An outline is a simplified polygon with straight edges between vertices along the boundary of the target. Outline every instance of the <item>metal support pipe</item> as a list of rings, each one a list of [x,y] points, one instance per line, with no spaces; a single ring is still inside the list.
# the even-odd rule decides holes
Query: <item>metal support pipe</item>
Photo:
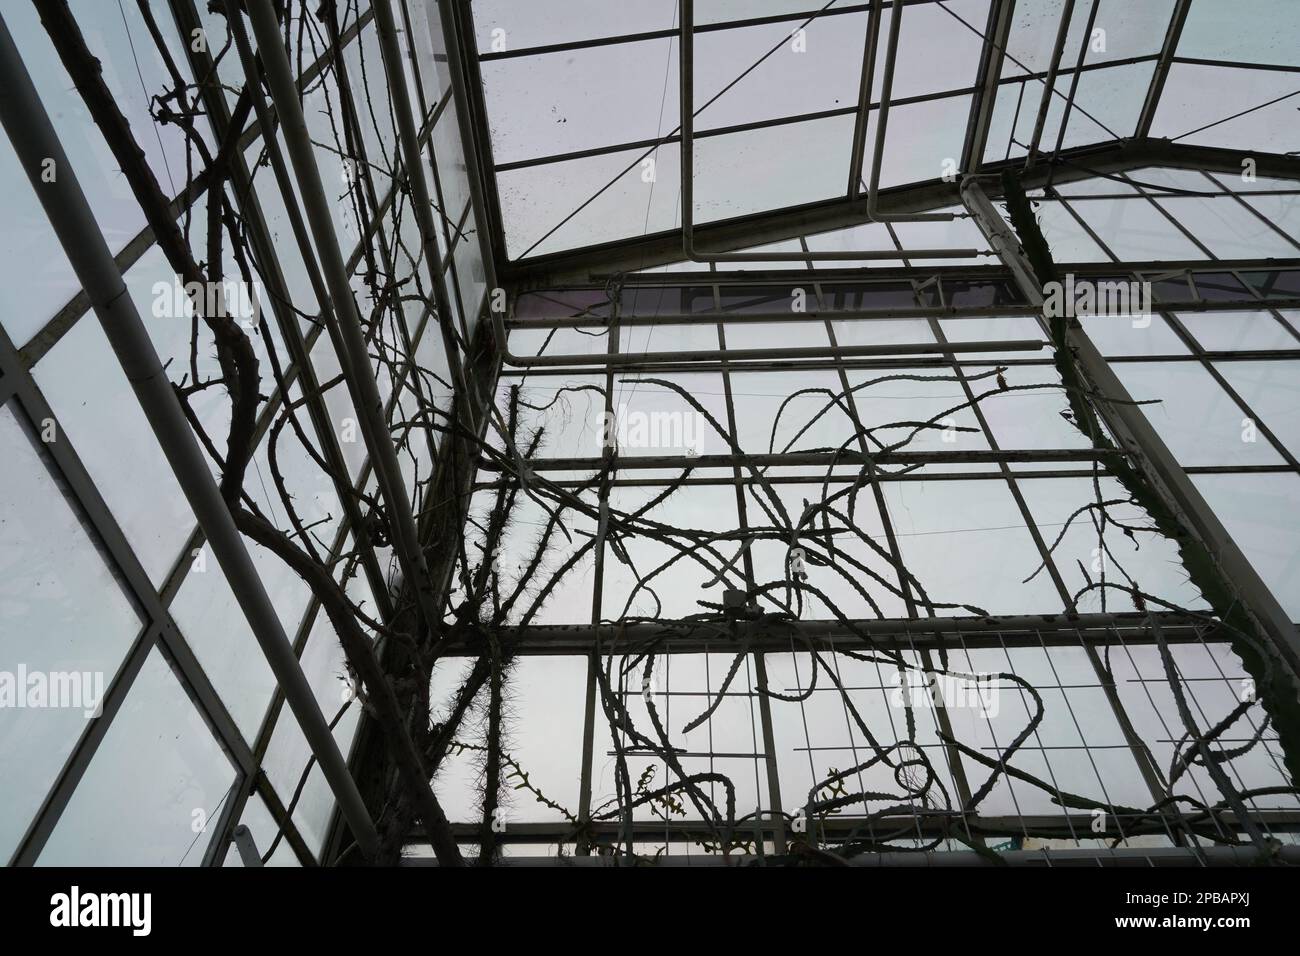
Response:
[[[1078,325],[1067,328],[1067,344],[1098,391],[1097,411],[1150,478],[1155,487],[1182,522],[1199,537],[1216,561],[1245,609],[1257,620],[1294,672],[1300,670],[1300,636],[1290,618],[1203,497],[1089,337]],[[963,201],[1011,272],[1023,294],[1031,302],[1041,306],[1045,298],[1040,285],[1022,251],[1017,237],[976,180],[967,180],[962,187]]]
[[[1000,77],[1010,28],[1014,18],[1015,0],[992,0],[981,55],[980,69],[977,74],[980,79],[972,99],[971,110],[963,145],[959,169],[970,170],[982,166],[989,126],[998,94]]]
[[[693,39],[694,33],[693,0],[680,0],[679,49],[681,200],[683,251],[689,260],[699,262],[794,261],[894,261],[908,259],[974,258],[982,254],[977,249],[958,249],[869,250],[833,252],[763,252],[713,253],[695,248],[693,216],[694,208],[693,188],[694,154]],[[878,177],[879,156],[883,148],[883,129],[897,43],[896,24],[898,20],[896,7],[893,15],[891,35],[892,46],[884,80],[885,90],[877,132],[876,160],[871,193],[868,199],[867,214],[874,221],[919,221],[952,220],[956,215],[949,213],[897,215],[885,219],[874,212]]]
[[[847,195],[852,201],[857,199],[861,190],[862,165],[865,155],[865,137],[870,108],[882,4],[877,2],[871,5],[864,43],[862,71],[860,77],[859,98],[851,154]]]
[[[896,214],[885,217],[880,214],[878,209],[880,173],[884,151],[900,31],[904,6],[898,2],[891,9],[891,19],[879,107],[877,111],[872,172],[868,188],[867,214],[873,222],[891,222],[950,221],[956,218],[954,213],[928,213]],[[933,258],[918,252],[912,252],[907,254],[911,258]]]
[[[1039,351],[1046,345],[1045,340],[1007,340],[982,342],[893,344],[850,346],[824,346],[783,349],[747,349],[625,353],[578,353],[558,355],[519,356],[509,352],[506,319],[494,310],[491,316],[503,364],[512,368],[537,368],[579,366],[610,367],[729,361],[783,361],[792,359],[851,358],[879,356],[962,353]],[[697,324],[711,320],[786,321],[819,313],[772,312],[728,315],[715,313],[665,314],[657,318],[664,324],[682,323]],[[866,312],[861,310],[837,312],[825,309],[820,314],[828,318],[863,319],[895,319],[914,310],[930,313],[935,310],[892,309]],[[991,313],[1000,316],[1011,314],[1017,307],[994,307]],[[535,327],[542,328],[557,324],[542,320]],[[955,308],[943,310],[943,314],[969,311]],[[585,324],[602,324],[607,320],[602,318]],[[533,324],[511,323],[523,328]]]
[[[1045,80],[1045,85],[1026,158],[1026,169],[1031,168],[1042,137],[1063,53],[1076,0],[1066,0],[1053,49],[1049,70]]]
[[[1042,350],[1046,343],[1042,340],[1006,340],[985,342],[892,344],[849,346],[821,346],[793,348],[714,350],[689,350],[666,352],[516,356],[503,348],[502,353],[504,364],[518,368],[585,366],[607,367],[640,366],[668,363],[764,360],[789,360],[827,358],[987,352],[1022,352]]]
[[[279,23],[271,0],[256,0],[247,6],[272,99],[281,121],[280,129],[298,180],[299,191],[317,249],[318,259],[326,281],[345,354],[339,356],[382,494],[388,506],[388,526],[405,579],[415,596],[426,626],[435,627],[440,618],[425,557],[421,548],[396,452],[384,419],[383,408],[348,274],[334,229],[333,219],[279,28]],[[247,78],[254,91],[259,85],[255,76]]]
[[[162,450],[309,744],[364,854],[373,855],[378,849],[378,834],[253,563],[176,396],[79,183],[5,23],[0,16],[0,121],[94,310]],[[50,161],[53,177],[43,175]]]
[[[1089,46],[1094,24],[1099,10],[1100,0],[1092,0],[1088,18],[1085,25],[1079,51],[1059,127],[1048,173],[1047,183],[1050,187],[1056,160],[1063,147],[1064,139],[1075,103],[1077,92]]]

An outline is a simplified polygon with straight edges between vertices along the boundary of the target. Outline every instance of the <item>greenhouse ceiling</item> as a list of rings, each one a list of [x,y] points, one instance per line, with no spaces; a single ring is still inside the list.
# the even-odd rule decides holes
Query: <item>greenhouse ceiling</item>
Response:
[[[705,247],[742,233],[783,239],[868,217],[867,196],[878,185],[882,213],[955,201],[957,175],[1044,163],[1058,179],[1152,162],[1240,166],[1239,157],[1215,154],[1244,148],[1264,163],[1300,148],[1295,112],[1300,91],[1300,7],[1286,0],[1223,3],[1216,0],[1021,0],[909,0],[881,4],[784,0],[761,2],[646,0],[634,3],[576,0],[555,4],[477,0],[463,51],[482,83],[471,97],[499,263],[532,266],[585,261],[574,253],[595,249],[623,264],[660,265],[682,248],[682,78],[688,76],[693,119],[693,218]],[[692,56],[680,58],[683,15],[694,24]],[[884,139],[876,136],[884,99],[887,103]]]

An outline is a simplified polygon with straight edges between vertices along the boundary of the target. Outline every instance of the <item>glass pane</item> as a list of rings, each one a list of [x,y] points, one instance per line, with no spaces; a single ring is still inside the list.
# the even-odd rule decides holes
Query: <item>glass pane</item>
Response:
[[[970,481],[896,482],[883,486],[906,566],[919,579],[933,602],[976,606],[992,614],[1030,613],[1055,613],[1063,604],[1048,575],[1040,573],[1028,583],[1021,582],[1033,573],[1041,559],[1006,483],[1000,480]],[[976,613],[964,607],[936,610],[937,614],[962,616]]]
[[[1193,481],[1228,531],[1293,620],[1300,619],[1300,563],[1295,559],[1300,550],[1300,524],[1294,502],[1300,497],[1300,478],[1293,474],[1258,474],[1254,475],[1195,475]]]
[[[1158,400],[1158,404],[1143,406],[1143,412],[1182,465],[1276,464],[1282,460],[1263,440],[1252,440],[1245,413],[1217,384],[1204,368],[1193,362],[1117,363],[1111,366],[1136,401]]]
[[[1104,356],[1173,355],[1188,354],[1188,349],[1160,315],[1135,317],[1121,316],[1087,316],[1080,319],[1088,336]]]
[[[61,246],[50,227],[39,201],[18,161],[7,136],[0,138],[0,176],[11,186],[6,195],[6,220],[9,224],[0,234],[0,321],[16,346],[21,347],[67,302],[81,289]]]
[[[1238,148],[1246,142],[1255,150],[1284,153],[1300,148],[1300,133],[1293,122],[1294,104],[1289,98],[1297,89],[1294,74],[1267,70],[1255,70],[1174,62],[1171,67],[1150,134],[1190,144]],[[1252,109],[1276,100],[1272,105]]]
[[[1165,217],[1153,203],[1141,198],[1100,200],[1077,203],[1074,207],[1119,261],[1190,260],[1200,260],[1205,258],[1204,254]]]
[[[171,604],[172,613],[239,726],[250,739],[254,738],[276,682],[220,569],[206,544]],[[276,442],[277,469],[303,529],[320,556],[330,554],[343,513],[328,477],[320,472],[288,424],[278,434]],[[310,592],[306,584],[281,558],[247,538],[246,545],[288,637],[294,638]],[[269,464],[270,432],[253,456],[246,484],[247,492],[267,519],[301,548],[304,542],[288,516]],[[307,437],[315,436],[310,422],[302,412],[299,420]]]
[[[1186,57],[1295,66],[1300,65],[1300,60],[1294,38],[1300,34],[1300,8],[1287,0],[1240,0],[1230,5],[1210,0],[1193,0],[1181,34],[1177,54]]]
[[[60,422],[60,427],[77,451],[146,571],[155,583],[161,583],[178,556],[195,523],[184,497],[124,376],[95,316],[91,315],[73,327],[31,372]],[[122,449],[133,449],[133,454],[122,454]]]
[[[694,101],[697,131],[838,109],[856,108],[867,17],[865,12],[813,19],[799,36],[790,33],[804,21],[785,21],[723,31],[698,33],[694,41]],[[666,83],[647,83],[657,93],[666,88],[670,99],[678,95],[675,75]],[[677,124],[677,110],[667,109],[664,120],[665,132]],[[677,70],[675,58],[671,70]]]
[[[851,152],[854,118],[850,114],[714,136],[699,137],[695,144],[694,218],[698,224],[835,197],[847,190],[848,158]],[[661,177],[660,190],[668,183],[667,178]]]
[[[1300,341],[1268,311],[1243,312],[1178,313],[1178,319],[1206,351],[1250,351],[1300,348]]]
[[[701,612],[700,600],[718,602],[721,594],[721,584],[706,589],[705,584],[715,577],[721,560],[704,550],[700,562],[689,556],[679,557],[681,550],[655,540],[637,537],[624,539],[624,546],[636,572],[612,552],[606,554],[603,581],[602,616],[607,619],[644,615],[676,618]],[[739,528],[735,491],[728,486],[685,487],[645,513],[646,519],[668,523],[676,527],[709,531],[734,531]],[[610,506],[623,511],[639,509],[656,497],[660,489],[619,487],[611,490]],[[715,551],[729,558],[739,546],[739,541],[721,540],[714,544]]]
[[[647,150],[633,150],[502,172],[497,175],[508,253],[514,259],[671,229],[679,223],[679,194],[680,164],[676,144],[662,146],[647,155]],[[696,182],[697,194],[704,195],[702,183]]]
[[[485,101],[492,135],[493,157],[499,164],[657,138],[678,126],[677,41],[674,37],[484,62],[482,68]]]
[[[339,720],[332,731],[341,751],[346,755],[354,738],[361,712],[360,704],[354,700],[342,648],[326,615],[319,611],[299,661],[327,721]],[[290,707],[282,706],[263,765],[277,794],[287,808],[292,799],[311,754],[311,750]],[[333,794],[318,765],[314,763],[293,814],[294,822],[313,851],[319,853],[326,840],[329,820],[334,804]],[[348,709],[340,715],[346,703]]]
[[[896,106],[890,109],[879,180],[881,188],[949,176],[958,169],[970,106],[970,95],[958,95]],[[862,176],[865,183],[870,182],[874,153],[877,113],[874,109],[868,119]],[[847,147],[838,157],[842,160],[850,154]]]
[[[1296,377],[1300,369],[1300,362],[1288,361],[1225,361],[1214,363],[1216,370],[1220,372],[1252,412],[1260,418],[1293,455],[1300,454],[1300,378]]]
[[[530,3],[517,0],[478,0],[473,7],[474,28],[480,54],[525,48],[547,44],[670,29],[676,24],[673,0],[564,0],[559,11],[555,5]],[[697,18],[702,22],[709,4],[701,3]],[[436,10],[431,10],[431,16],[436,24]]]
[[[742,450],[752,453],[837,449],[846,444],[854,451],[859,445],[852,422],[844,408],[843,387],[838,373],[831,370],[784,370],[771,372],[741,374],[733,371],[730,376],[735,404],[737,438]]]
[[[1300,248],[1279,234],[1264,221],[1230,196],[1211,199],[1170,197],[1157,199],[1158,203],[1217,257],[1224,259],[1285,258],[1300,255]]]
[[[1063,203],[1054,201],[1042,201],[1036,208],[1040,225],[1056,262],[1101,262],[1110,259]],[[1088,208],[1093,203],[1077,203],[1073,207],[1086,221]]]
[[[1019,487],[1052,554],[1054,564],[1071,594],[1077,594],[1102,581],[1127,589],[1131,580],[1143,591],[1184,607],[1197,608],[1205,607],[1196,588],[1191,585],[1180,560],[1177,544],[1158,532],[1135,531],[1130,537],[1113,523],[1107,524],[1104,539],[1097,531],[1102,511],[1108,519],[1136,528],[1151,528],[1151,521],[1141,509],[1128,503],[1131,493],[1115,479],[1103,476],[1096,488],[1091,478],[1056,478],[1019,481]],[[1106,588],[1089,590],[1079,598],[1078,607],[1081,612],[1125,612],[1133,609],[1130,596],[1122,590]],[[1077,513],[1101,502],[1108,504]]]
[[[33,6],[18,4],[6,8],[6,24],[13,35],[80,184],[111,249],[116,252],[145,225],[144,214],[61,62]],[[74,14],[87,46],[103,66],[103,79],[133,131],[148,131],[147,136],[137,133],[136,141],[164,193],[176,197],[186,185],[187,151],[186,136],[179,124],[154,122],[152,97],[171,91],[173,84],[160,52],[155,47],[137,4],[79,4]],[[188,62],[169,11],[154,9],[152,13],[173,61],[189,83]],[[195,128],[207,141],[209,155],[216,150],[203,122]]]
[[[39,858],[38,865],[199,866],[209,842],[217,833],[216,820],[235,783],[233,768],[158,649],[151,652]]]
[[[28,428],[9,405],[0,408],[0,447],[5,448],[6,462],[0,473],[0,562],[3,571],[0,602],[0,760],[6,769],[0,779],[0,856],[9,857],[80,735],[85,731],[142,621],[111,571],[88,526],[50,471],[52,465]]]
[[[1018,76],[1028,73],[1045,73],[1050,69],[1057,36],[1066,0],[1041,0],[1032,4],[1016,4],[1002,69],[1002,77]],[[1076,3],[1064,47],[1063,59],[1071,50],[1077,56],[1087,16],[1089,3]]]

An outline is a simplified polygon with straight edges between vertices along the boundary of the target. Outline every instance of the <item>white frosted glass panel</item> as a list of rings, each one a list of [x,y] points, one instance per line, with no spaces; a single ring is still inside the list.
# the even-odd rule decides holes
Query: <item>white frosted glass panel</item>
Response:
[[[1088,336],[1104,356],[1119,356],[1187,354],[1188,350],[1179,337],[1160,315],[1134,316],[1084,316],[1080,320]]]
[[[1296,66],[1300,64],[1300,50],[1294,40],[1300,35],[1300,6],[1288,0],[1235,0],[1230,4],[1215,0],[1193,0],[1179,39],[1177,55],[1186,57]]]
[[[16,346],[22,347],[81,288],[62,248],[51,229],[38,199],[22,169],[7,137],[0,137],[0,177],[11,186],[6,193],[5,227],[0,232],[0,321]]]
[[[1158,533],[1136,532],[1130,537],[1112,523],[1106,526],[1103,549],[1094,520],[1100,521],[1101,509],[1074,513],[1098,502],[1098,489],[1090,478],[1020,480],[1019,487],[1047,545],[1055,547],[1052,560],[1071,594],[1078,594],[1104,577],[1107,583],[1128,587],[1130,577],[1141,590],[1183,607],[1202,608],[1204,604],[1182,566],[1176,543]],[[1136,528],[1151,527],[1151,520],[1141,509],[1127,503],[1130,493],[1117,480],[1103,476],[1099,483],[1101,502],[1121,502],[1107,505],[1104,513],[1111,519]],[[1108,611],[1119,612],[1131,610],[1131,598],[1122,591],[1106,588],[1091,590],[1078,599],[1080,612]]]
[[[676,145],[667,145],[647,155],[645,150],[634,150],[502,172],[497,177],[509,255],[513,259],[671,229],[679,224],[679,197],[680,163]],[[702,184],[696,182],[697,195]]]
[[[487,112],[495,161],[503,163],[656,138],[672,130],[678,124],[677,43],[675,37],[485,62],[482,67]]]
[[[1300,618],[1300,563],[1296,557],[1300,552],[1300,525],[1295,504],[1300,498],[1300,478],[1292,474],[1259,474],[1255,475],[1197,475],[1192,478],[1201,493],[1278,600],[1294,620]]]
[[[481,54],[562,42],[618,36],[626,34],[669,29],[675,25],[675,10],[673,0],[565,0],[561,3],[537,3],[530,0],[479,0],[473,7],[474,32]],[[428,2],[428,18],[434,24],[439,25],[436,4]],[[696,17],[702,19],[706,5],[702,3]]]
[[[856,107],[867,18],[865,12],[813,19],[798,37],[790,33],[804,21],[785,21],[723,31],[698,33],[694,42],[694,102],[696,131],[803,114]],[[676,76],[670,77],[667,87],[670,97],[677,96]],[[677,110],[670,110],[669,128],[677,124]],[[652,83],[657,94],[665,87],[663,83]]]
[[[1061,202],[1043,201],[1036,208],[1039,224],[1057,262],[1103,262],[1109,258],[1076,218]],[[1088,204],[1080,203],[1073,208],[1086,218]]]
[[[218,833],[215,821],[235,782],[230,763],[158,650],[149,656],[37,861],[40,866],[199,866],[209,841]],[[208,823],[196,832],[195,821]]]
[[[695,139],[694,216],[696,223],[725,219],[756,212],[809,203],[838,196],[847,189],[847,160],[851,150],[854,119],[850,114],[722,135]]]
[[[1197,362],[1172,362],[1168,363],[1115,363],[1112,368],[1136,401],[1158,400],[1157,404],[1144,405],[1141,409],[1182,465],[1278,464],[1282,459],[1262,440],[1250,441],[1245,426],[1246,414]]]
[[[889,114],[879,180],[880,188],[937,179],[958,169],[970,104],[970,95],[958,95],[892,107]],[[862,176],[864,184],[871,182],[878,113],[874,109],[868,119]]]
[[[116,104],[136,134],[136,140],[163,192],[174,197],[186,186],[186,135],[177,124],[157,124],[151,115],[152,97],[170,91],[174,85],[136,4],[80,2],[73,4],[73,13],[90,52],[101,62],[104,80]],[[81,186],[111,249],[116,252],[145,225],[144,215],[62,63],[31,4],[7,4],[4,16]],[[152,11],[172,59],[188,82],[188,62],[168,9]],[[204,123],[195,125],[211,151],[215,151]]]
[[[1035,367],[1011,366],[1002,374],[1009,387],[1008,391],[1001,391],[997,383],[986,379],[976,387],[976,393],[993,392],[979,403],[990,429],[999,446],[1004,449],[1075,449],[1091,447],[1091,441],[1060,414],[1068,408],[1068,402],[1055,368],[1051,366]]]
[[[752,453],[795,451],[838,448],[847,442],[850,449],[857,450],[858,442],[852,422],[844,408],[843,388],[839,375],[831,370],[784,370],[773,372],[740,374],[733,371],[730,377],[735,405],[737,438],[742,450]]]
[[[1002,77],[1019,76],[1028,73],[1046,73],[1050,68],[1056,40],[1066,0],[1039,0],[1031,4],[1017,4],[1011,26],[1002,69]],[[1063,50],[1072,52],[1076,58],[1086,22],[1089,2],[1076,2]]]
[[[1078,203],[1074,208],[1120,261],[1182,260],[1205,259],[1204,253],[1149,201],[1139,198],[1128,199],[1100,200]]]
[[[1292,349],[1300,348],[1300,341],[1268,311],[1249,312],[1178,313],[1179,320],[1206,351],[1244,351]]]
[[[1139,62],[1086,71],[1080,75],[1074,98],[1075,108],[1071,110],[1069,123],[1062,144],[1064,148],[1119,138],[1133,136],[1142,107],[1142,96],[1149,84],[1154,71],[1154,62]],[[1069,96],[1068,77],[1058,77],[1057,89]],[[1050,145],[1054,148],[1060,120],[1048,124],[1052,134]],[[1066,101],[1059,97],[1053,97],[1056,105],[1063,107]]]
[[[951,370],[940,368],[890,368],[871,371],[848,371],[847,375],[860,421],[869,434],[867,447],[879,450],[898,450],[922,452],[987,449],[988,445],[975,413],[967,405],[966,392]],[[992,378],[971,385],[977,394],[992,387]]]
[[[1151,131],[1152,137],[1166,137],[1181,143],[1241,149],[1244,143],[1255,150],[1283,153],[1300,149],[1300,132],[1294,122],[1295,108],[1294,95],[1298,87],[1294,73],[1174,62],[1171,67]],[[1251,109],[1274,100],[1279,101],[1259,109]]]
[[[332,732],[342,752],[348,754],[360,717],[360,705],[354,699],[340,718],[339,713],[352,696],[342,647],[325,613],[319,611],[299,661],[327,721],[339,719]],[[292,711],[286,706],[281,709],[263,765],[272,784],[286,807],[292,799],[311,754],[311,750]],[[333,795],[318,765],[314,763],[293,814],[294,822],[313,851],[319,852],[326,840],[329,818],[334,805]]]
[[[957,0],[943,4],[908,5],[904,8],[892,90],[893,100],[974,87],[977,82],[977,70],[983,42],[980,36],[961,23],[959,17],[978,30],[983,29],[988,17],[989,0]],[[894,7],[882,11],[872,98],[874,103],[881,99],[888,36]],[[943,54],[940,58],[927,54],[938,44],[942,46]],[[859,30],[856,35],[860,41],[865,34]],[[861,51],[855,55],[860,67]]]
[[[1217,257],[1223,259],[1286,258],[1300,256],[1300,247],[1280,235],[1258,216],[1232,198],[1224,196],[1211,199],[1170,197],[1157,199],[1158,204],[1174,217]]]
[[[1020,583],[1032,573],[1041,559],[1005,481],[966,481],[904,482],[885,484],[885,495],[907,568],[921,580],[933,602],[972,604],[993,613],[1055,612],[1063,605],[1048,576],[1040,574],[1027,584]],[[962,609],[936,610],[940,615],[966,615],[972,612]]]
[[[71,441],[152,581],[161,583],[194,527],[194,518],[125,377],[121,371],[96,318],[92,314],[72,328],[32,371],[58,419],[65,435]]]
[[[611,560],[607,553],[604,569],[602,616],[608,618],[645,615],[679,617],[701,612],[697,600],[718,601],[721,586],[706,589],[704,585],[714,577],[721,561],[702,553],[708,567],[687,556],[663,567],[680,552],[667,544],[641,537],[625,538],[626,552],[636,569],[636,573],[619,559]],[[647,512],[645,518],[684,528],[718,532],[739,528],[734,488],[723,487],[693,487],[680,490]],[[616,488],[611,490],[610,506],[622,510],[637,510],[655,497],[659,490],[644,488]],[[739,545],[722,540],[715,545],[717,551],[730,557]],[[638,586],[637,574],[645,585]]]
[[[1251,206],[1295,241],[1300,244],[1300,192],[1287,195],[1251,195],[1247,200]],[[1227,183],[1233,190],[1244,191],[1236,189],[1240,178],[1231,178]]]
[[[1214,363],[1216,369],[1228,382],[1254,414],[1258,416],[1293,455],[1300,455],[1300,375],[1300,363],[1292,361],[1223,361]]]
[[[0,666],[18,697],[0,708],[0,763],[7,769],[0,776],[0,856],[9,857],[80,735],[89,728],[92,715],[142,622],[109,568],[88,528],[48,469],[36,437],[8,406],[0,407],[0,448],[5,448],[5,466],[0,471]],[[47,697],[43,706],[29,708],[31,679],[39,675],[53,694],[66,677],[78,691],[76,698]],[[19,668],[25,669],[29,679],[18,678]]]

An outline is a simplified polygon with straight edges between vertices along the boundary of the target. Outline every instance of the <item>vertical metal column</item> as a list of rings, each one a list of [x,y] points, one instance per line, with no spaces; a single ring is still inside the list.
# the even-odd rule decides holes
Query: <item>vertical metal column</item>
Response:
[[[364,853],[369,855],[378,850],[378,835],[273,606],[217,486],[112,255],[3,19],[0,17],[0,119],[55,232],[93,308],[146,417],[297,719]],[[42,173],[48,161],[53,161],[54,179],[46,182]]]

